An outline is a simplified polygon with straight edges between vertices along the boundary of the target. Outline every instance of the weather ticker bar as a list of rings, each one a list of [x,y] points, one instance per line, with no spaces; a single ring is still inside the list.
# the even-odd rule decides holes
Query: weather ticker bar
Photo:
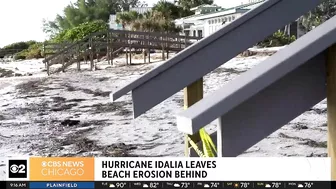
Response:
[[[57,181],[47,182],[49,181],[41,182],[19,181],[0,181],[0,189],[51,189],[49,188],[58,189],[109,189],[113,188],[118,189],[148,189],[146,188],[155,189],[199,189],[203,188],[222,189],[259,189],[266,188],[289,189],[296,189],[301,188],[306,189],[328,189],[336,183],[332,182],[328,182],[318,181],[314,182],[310,181],[255,181],[251,182],[247,181],[227,181],[223,182],[219,181],[205,181],[207,182],[196,181],[153,181],[154,182],[148,181],[143,182],[139,181],[126,181],[124,182],[120,181],[116,182],[108,181],[82,182],[68,182]]]

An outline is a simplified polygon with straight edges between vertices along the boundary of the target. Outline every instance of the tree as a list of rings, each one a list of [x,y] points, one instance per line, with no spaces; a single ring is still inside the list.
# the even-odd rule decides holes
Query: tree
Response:
[[[175,19],[183,17],[183,11],[182,7],[176,5],[170,2],[168,2],[164,0],[160,0],[159,2],[154,5],[152,10],[154,11],[161,12],[164,16],[165,17],[171,19]]]
[[[147,5],[147,3],[145,2],[141,2],[138,0],[118,0],[119,8],[120,6],[121,11],[128,11],[131,9],[129,8],[136,7],[142,7]]]
[[[97,20],[102,20],[108,22],[109,18],[111,14],[115,14],[123,10],[128,10],[132,7],[142,6],[143,4],[138,0],[78,0],[74,3],[72,3],[65,7],[63,11],[63,15],[56,15],[55,21],[44,21],[43,27],[43,31],[49,34],[58,33],[64,30],[67,30],[78,26],[83,23],[90,22]]]
[[[181,32],[181,28],[175,25],[174,20],[168,17],[163,13],[158,11],[153,10],[153,11],[150,12],[150,16],[146,18],[145,16],[143,20],[142,20],[140,29],[141,28],[143,31],[158,32],[162,32],[177,33]]]
[[[154,5],[153,10],[153,11],[162,12],[165,16],[166,18],[175,19],[176,19],[192,15],[194,13],[188,9],[183,8],[182,6],[178,6],[173,3],[165,1],[166,0],[161,0],[156,4]]]
[[[117,13],[116,19],[116,23],[121,24],[124,30],[127,26],[130,26],[132,22],[136,20],[137,19],[142,18],[142,15],[141,15],[134,11],[129,11],[127,12],[123,12]]]
[[[336,0],[325,0],[318,6],[313,10],[309,12],[303,16],[299,19],[300,24],[301,24],[306,32],[310,31],[311,30],[321,24],[335,15],[336,15]]]
[[[183,7],[183,8],[188,10],[194,7],[195,7],[205,4],[209,4],[209,5],[213,4],[214,1],[212,0],[178,0],[177,2],[179,6]]]
[[[177,27],[172,19],[170,14],[165,11],[158,11],[153,9],[152,11],[147,12],[143,14],[140,14],[134,11],[122,12],[117,14],[116,23],[121,24],[124,29],[139,31],[161,32],[170,32],[177,33],[181,31],[181,28]]]
[[[49,35],[49,37],[52,37],[56,35],[58,31],[59,26],[57,25],[55,24],[57,23],[50,21],[45,20],[47,19],[43,19],[42,24],[43,22],[43,32]]]

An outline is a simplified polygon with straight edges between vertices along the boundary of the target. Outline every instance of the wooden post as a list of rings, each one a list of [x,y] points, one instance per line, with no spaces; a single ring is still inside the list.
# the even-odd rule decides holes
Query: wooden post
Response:
[[[162,35],[161,39],[162,53],[162,60],[165,60],[165,56],[164,52],[165,50],[164,45],[165,45],[164,41],[164,37]]]
[[[44,42],[43,45],[43,55],[46,60],[47,55],[46,57],[46,42]],[[45,62],[45,69],[47,66],[47,62]]]
[[[132,62],[132,51],[131,46],[130,44],[129,51],[129,63],[131,66]]]
[[[126,65],[128,65],[128,51],[130,50],[126,49]]]
[[[111,62],[110,60],[111,65],[113,65],[114,53],[113,55],[114,50],[113,43],[113,37],[112,39],[113,36],[111,32],[109,36],[110,40],[110,50],[109,55],[110,53]]]
[[[168,36],[167,35],[165,44],[166,50],[166,58],[168,61],[169,57],[169,41],[170,41]]]
[[[110,49],[109,44],[110,46],[109,39],[109,31],[107,31],[106,35],[107,33],[106,37],[107,41],[106,56],[108,64],[110,65]]]
[[[147,43],[146,38],[146,34],[143,34],[143,39],[142,43],[143,47],[142,52],[143,53],[144,63],[146,63],[146,55],[147,57],[146,48]]]
[[[222,121],[221,117],[217,119],[217,124],[218,122],[217,129],[217,157],[223,157],[223,153],[222,149],[223,143],[223,125],[224,123]]]
[[[184,40],[185,46],[184,48],[187,48],[187,36],[185,36],[185,42]]]
[[[111,55],[111,65],[113,65],[114,55],[114,50],[115,49],[111,48],[111,52],[112,50]]]
[[[47,74],[49,77],[50,73],[50,70],[49,61],[46,61]]]
[[[132,49],[131,44],[132,46],[131,37],[132,37],[130,32],[128,36],[129,40],[129,63],[131,66],[132,62]]]
[[[77,52],[77,70],[80,71],[80,44],[78,44],[78,45],[77,49],[78,47]]]
[[[89,44],[90,48],[89,46],[90,50],[90,70],[92,71],[94,67],[94,62],[93,58],[94,54],[93,49],[93,45],[92,38],[88,39],[90,40],[90,46]]]
[[[147,51],[148,55],[148,63],[150,63],[150,58],[151,53],[150,49],[151,51],[150,46],[150,34],[148,34],[148,53]]]
[[[327,67],[327,114],[328,124],[327,122],[328,128],[328,156],[331,157],[331,180],[334,181],[336,180],[336,167],[335,169],[336,164],[335,160],[336,156],[336,45],[332,45],[327,51],[327,64],[326,69]]]
[[[182,48],[182,40],[181,39],[183,38],[179,37],[178,40],[179,46],[179,50],[183,49]]]
[[[201,78],[184,89],[184,109],[186,109],[188,108],[203,98],[203,78]],[[190,156],[188,137],[189,136],[192,140],[196,142],[195,139],[198,138],[199,138],[199,133],[197,133],[193,135],[186,135],[185,138],[185,156]]]
[[[146,56],[147,52],[146,54],[146,49],[142,49],[143,52],[141,53],[143,53],[144,63],[146,63]]]
[[[64,60],[64,56],[63,52],[61,56],[62,66],[62,72],[65,72],[65,64]]]
[[[129,42],[127,33],[126,35],[125,33],[126,39],[125,47],[128,48],[128,44]],[[128,65],[128,53],[129,49],[126,49],[126,65]]]

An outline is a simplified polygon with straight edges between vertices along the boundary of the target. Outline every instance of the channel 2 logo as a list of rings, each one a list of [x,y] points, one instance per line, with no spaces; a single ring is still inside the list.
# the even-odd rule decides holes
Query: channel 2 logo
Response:
[[[9,160],[8,167],[9,168],[8,172],[9,174],[9,178],[27,178],[27,160]]]

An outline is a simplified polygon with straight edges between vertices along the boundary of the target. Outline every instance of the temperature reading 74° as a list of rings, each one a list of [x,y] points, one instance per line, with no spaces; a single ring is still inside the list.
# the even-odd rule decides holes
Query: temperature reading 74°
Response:
[[[217,188],[219,185],[219,183],[217,182],[211,182],[210,185],[211,188]]]
[[[313,185],[313,183],[307,182],[304,183],[304,188],[311,188]]]

